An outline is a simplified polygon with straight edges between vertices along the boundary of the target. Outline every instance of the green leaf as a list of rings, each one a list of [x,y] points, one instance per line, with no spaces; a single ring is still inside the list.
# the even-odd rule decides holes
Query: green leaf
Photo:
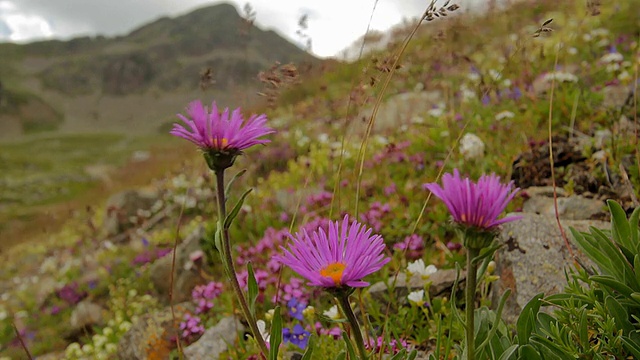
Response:
[[[634,291],[634,290],[610,276],[602,275],[595,275],[590,277],[590,280],[612,288],[614,290],[619,292],[629,298]]]
[[[636,254],[640,252],[639,233],[639,227],[638,229],[640,218],[640,207],[636,207],[631,215],[629,219],[630,233],[630,241],[635,247]]]
[[[313,334],[312,334],[310,335],[309,335],[307,347],[305,351],[301,360],[310,360],[315,346],[315,338]]]
[[[418,353],[416,349],[415,349],[413,350],[412,350],[409,354],[407,358],[407,360],[414,360],[417,356]]]
[[[507,360],[511,359],[518,350],[518,345],[514,344],[515,345],[512,345],[506,349],[504,351],[498,360]],[[525,358],[528,359],[530,358]]]
[[[230,226],[232,222],[238,214],[243,204],[245,199],[252,190],[251,188],[244,192],[234,207],[229,213],[226,218],[224,222],[224,229],[228,229]]]
[[[633,354],[635,359],[640,359],[640,344],[637,342],[635,342],[628,337],[624,335],[621,339],[624,344],[626,349]]]
[[[631,230],[624,209],[616,202],[612,200],[608,200],[607,202],[611,215],[611,228],[612,236],[615,242],[624,246],[630,249],[635,248],[630,244],[631,236]]]
[[[540,355],[533,346],[526,344],[528,345],[521,346],[519,347],[518,352],[518,358],[520,359],[535,360],[542,360],[542,358]]]
[[[270,337],[270,343],[269,360],[278,360],[278,353],[279,347],[282,341],[282,317],[280,311],[280,307],[277,305],[274,311],[274,316],[272,321]]]
[[[388,360],[403,360],[405,357],[406,353],[406,349],[403,348],[397,353]]]
[[[248,292],[249,308],[252,316],[255,318],[255,304],[259,294],[258,286],[252,266],[251,262],[248,262],[247,266],[248,270]]]
[[[242,169],[242,170],[235,174],[230,180],[227,185],[225,189],[225,199],[229,199],[230,190],[233,183],[244,174],[247,172],[247,169]]]
[[[610,314],[614,317],[616,326],[619,330],[623,330],[623,334],[628,334],[634,330],[634,326],[629,320],[629,315],[626,310],[615,298],[611,296],[607,296],[605,300],[605,307]]]
[[[589,348],[590,344],[589,345],[588,326],[588,320],[587,313],[586,309],[582,309],[581,313],[580,314],[579,333],[579,337],[581,344],[583,348]]]
[[[531,340],[531,344],[538,349],[541,353],[545,360],[547,359],[570,360],[576,360],[573,356],[560,347],[551,340],[538,336],[534,336]]]
[[[346,345],[347,351],[349,355],[349,359],[358,359],[356,355],[355,350],[351,341],[349,337],[346,332],[343,331],[342,334],[343,339]]]
[[[222,230],[220,224],[220,222],[218,222],[218,227],[217,225],[214,237],[214,244],[219,253],[222,259],[223,258],[224,260],[224,250],[222,246]]]
[[[341,352],[337,355],[336,360],[345,360],[346,358],[346,353],[343,351]]]
[[[516,327],[519,345],[525,345],[529,343],[529,339],[535,327],[538,315],[542,302],[541,300],[545,293],[539,293],[532,298],[523,308],[519,317],[516,323]]]

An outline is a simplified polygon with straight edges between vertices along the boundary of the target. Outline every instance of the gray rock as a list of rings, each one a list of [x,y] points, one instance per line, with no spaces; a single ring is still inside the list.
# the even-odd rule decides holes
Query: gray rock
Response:
[[[499,297],[509,288],[513,292],[507,301],[502,318],[509,323],[515,322],[521,310],[534,295],[543,292],[547,295],[555,294],[563,290],[566,284],[565,272],[569,270],[574,262],[567,249],[554,217],[526,213],[522,213],[522,219],[504,224],[501,231],[499,240],[505,245],[496,252],[496,274],[501,277],[493,286],[492,291],[493,303],[497,305]],[[594,226],[598,228],[609,228],[609,224],[601,221],[579,220],[562,220],[561,223],[570,241],[574,254],[589,266],[593,264],[574,246],[568,227],[572,227],[579,231],[588,231],[589,226]]]
[[[184,355],[187,360],[213,359],[219,359],[220,354],[227,351],[229,345],[233,345],[236,341],[237,337],[245,331],[245,328],[238,319],[232,316],[229,316],[222,319],[214,326],[206,330],[200,339],[188,346],[184,350]]]
[[[106,209],[106,216],[103,227],[110,237],[121,233],[136,225],[132,220],[138,217],[142,211],[142,213],[148,212],[159,198],[158,192],[147,190],[127,190],[113,195],[107,200]]]
[[[403,124],[409,124],[414,117],[425,114],[435,106],[437,106],[442,100],[442,94],[438,91],[423,91],[419,92],[409,92],[393,95],[380,106],[376,117],[374,129],[378,132],[382,130],[394,129]],[[363,110],[359,116],[368,120],[372,112],[372,108]]]
[[[103,308],[99,305],[94,303],[89,300],[83,300],[77,304],[71,315],[70,320],[70,326],[73,331],[79,331],[83,329],[88,326],[95,325],[99,325],[103,323]]]
[[[575,220],[584,220],[592,218],[595,215],[606,212],[606,206],[604,202],[600,200],[587,198],[579,195],[574,195],[567,197],[561,197],[562,192],[559,192],[557,200],[558,212],[560,219]],[[555,217],[555,206],[552,192],[541,195],[536,195],[529,198],[523,205],[523,212],[547,216],[551,216]],[[525,191],[530,195],[530,188]]]
[[[170,306],[159,311],[143,315],[132,326],[119,340],[117,353],[115,358],[121,360],[145,360],[149,358],[150,343],[154,347],[153,350],[157,352],[160,351],[160,343],[164,342],[169,345],[172,339],[179,335],[177,331],[179,324],[185,313],[193,311],[191,303],[174,305],[175,317],[175,323]]]
[[[394,277],[390,277],[387,283],[391,285],[395,283],[395,298],[399,299],[400,303],[406,303],[409,292],[422,289],[426,286],[427,282],[431,282],[429,289],[429,294],[430,298],[441,296],[448,296],[450,293],[456,278],[456,270],[450,269],[445,270],[439,270],[433,274],[427,279],[423,279],[418,276],[413,276],[407,281],[406,275],[402,272],[398,274],[397,279]],[[385,300],[388,288],[386,283],[381,281],[374,284],[369,287],[369,292],[373,299],[379,303],[385,309],[387,305]],[[461,271],[458,287],[459,290],[464,289],[466,273]]]
[[[174,272],[174,281],[173,296],[174,302],[182,302],[190,299],[192,290],[196,285],[205,284],[207,281],[202,276],[198,268],[194,266],[189,257],[195,251],[202,250],[200,242],[204,235],[205,231],[203,227],[198,227],[195,231],[188,235],[182,243],[178,245],[176,255],[176,262]],[[161,299],[168,302],[171,283],[172,253],[170,253],[165,256],[153,262],[150,269],[150,277]]]

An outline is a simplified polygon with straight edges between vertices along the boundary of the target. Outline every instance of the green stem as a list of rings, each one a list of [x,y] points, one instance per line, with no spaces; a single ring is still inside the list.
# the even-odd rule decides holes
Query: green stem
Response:
[[[232,255],[228,228],[224,227],[224,223],[226,218],[226,205],[224,179],[224,170],[215,171],[217,184],[218,209],[219,221],[218,226],[222,226],[222,249],[221,258],[227,274],[240,305],[241,310],[245,318],[249,325],[251,331],[258,344],[264,359],[268,358],[269,351],[263,338],[257,326],[257,323],[252,315],[245,297],[237,278]]]
[[[354,338],[360,354],[361,360],[367,360],[368,356],[364,345],[364,341],[360,327],[356,317],[353,311],[349,302],[349,295],[345,293],[337,296],[340,306],[342,309],[350,324]]]
[[[466,288],[465,294],[466,330],[467,360],[474,360],[475,356],[474,321],[475,300],[475,296],[477,284],[477,263],[473,263],[473,259],[479,255],[479,250],[477,249],[467,248],[467,265]]]

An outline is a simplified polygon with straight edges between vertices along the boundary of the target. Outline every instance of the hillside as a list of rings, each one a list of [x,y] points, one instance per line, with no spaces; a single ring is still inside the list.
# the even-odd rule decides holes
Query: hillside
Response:
[[[258,72],[270,68],[274,62],[289,63],[313,62],[314,58],[272,31],[265,31],[247,23],[231,4],[221,4],[199,9],[175,18],[162,18],[141,27],[124,36],[115,38],[95,37],[78,38],[67,41],[44,41],[23,45],[0,43],[0,138],[13,138],[20,134],[57,129],[67,132],[108,131],[148,134],[172,119],[171,115],[181,110],[190,99],[203,95],[200,85],[200,74],[210,67],[213,83],[205,95],[224,104],[230,101],[248,104],[256,100],[255,93],[261,87],[256,77]]]
[[[287,90],[280,89],[274,108],[266,109],[269,143],[244,149],[222,178],[209,171],[197,146],[173,136],[183,147],[151,149],[151,162],[131,163],[112,176],[114,181],[136,175],[138,183],[104,188],[113,201],[91,194],[82,208],[65,217],[57,229],[42,228],[33,241],[20,243],[0,252],[4,271],[0,278],[0,356],[27,359],[25,348],[38,358],[75,360],[99,358],[136,359],[215,358],[239,360],[259,358],[257,343],[241,327],[240,305],[225,274],[234,274],[247,296],[253,316],[269,329],[272,348],[284,358],[301,358],[306,349],[313,349],[312,359],[346,358],[357,345],[360,359],[389,358],[402,347],[418,352],[416,359],[464,359],[468,353],[467,337],[476,336],[476,360],[508,359],[640,358],[639,318],[640,270],[640,152],[637,96],[640,61],[640,0],[610,3],[586,1],[522,0],[483,13],[458,11],[459,16],[445,16],[400,28],[384,40],[387,46],[351,63],[325,61],[320,70]],[[18,176],[40,168],[68,167],[100,157],[100,146],[130,151],[128,139],[68,138],[49,142],[45,136],[19,146],[0,148]],[[129,36],[165,38],[165,18]],[[54,151],[65,149],[77,155],[56,166]],[[361,227],[331,229],[330,221],[361,222]],[[569,227],[591,232],[588,248]],[[8,198],[12,201],[37,201],[41,194],[30,187],[31,196]],[[444,184],[449,202],[432,190],[435,184]],[[357,289],[343,280],[360,270]],[[476,269],[478,285],[464,293]],[[305,268],[289,266],[294,253]],[[43,190],[74,190],[63,183]],[[610,218],[607,206],[614,202],[620,203]],[[307,250],[283,252],[303,243]],[[348,253],[353,240],[361,254]],[[473,186],[490,177],[490,186]],[[31,151],[46,155],[30,160]],[[402,45],[415,28],[414,35],[403,49]],[[224,344],[214,354],[211,344]],[[371,269],[381,258],[389,262]],[[351,317],[344,309],[357,309]]]

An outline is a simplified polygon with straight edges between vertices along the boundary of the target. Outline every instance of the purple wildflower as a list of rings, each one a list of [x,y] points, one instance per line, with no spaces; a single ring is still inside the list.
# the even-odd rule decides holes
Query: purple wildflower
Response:
[[[303,320],[304,318],[302,311],[306,308],[307,304],[298,300],[297,298],[291,298],[287,303],[287,307],[289,315],[294,318],[299,320]]]
[[[424,239],[420,236],[416,234],[411,235],[406,237],[402,242],[397,243],[392,247],[396,250],[406,252],[405,256],[411,260],[415,260],[421,258],[424,248]]]
[[[239,107],[230,114],[227,107],[221,114],[216,104],[212,103],[210,113],[199,99],[190,103],[187,107],[188,118],[180,114],[177,115],[186,125],[176,123],[170,133],[190,141],[204,150],[210,150],[237,153],[254,145],[268,143],[269,140],[259,138],[276,131],[265,126],[267,119],[266,115],[252,115],[245,124]]]
[[[182,337],[185,339],[191,339],[198,335],[204,333],[205,329],[201,323],[201,319],[196,316],[192,316],[189,314],[184,314],[184,320],[180,324],[180,330],[182,330]]]
[[[399,342],[394,339],[391,340],[388,344],[384,345],[384,340],[382,336],[378,336],[378,339],[369,338],[369,342],[365,343],[365,347],[369,350],[375,350],[375,353],[379,353],[384,346],[385,353],[390,353],[395,354],[399,352],[403,348],[407,348],[408,345],[406,341],[403,339]]]
[[[86,291],[79,291],[78,288],[79,288],[78,283],[74,282],[69,284],[68,284],[63,287],[57,291],[57,296],[68,304],[70,305],[74,305],[78,303],[87,296]]]
[[[290,235],[292,242],[289,249],[282,248],[285,254],[277,257],[280,261],[308,280],[311,285],[329,288],[345,286],[352,287],[363,287],[369,284],[361,279],[377,271],[391,260],[383,254],[385,247],[383,239],[380,235],[372,235],[372,230],[354,220],[349,227],[348,216],[345,216],[341,226],[338,222],[330,222],[328,232],[320,228],[310,234],[303,228],[302,233],[296,233],[295,237]]]
[[[491,230],[501,224],[519,219],[519,216],[510,216],[499,220],[498,217],[517,193],[519,188],[513,189],[513,181],[506,185],[500,183],[500,178],[494,174],[488,176],[484,175],[475,183],[468,178],[462,179],[457,169],[455,169],[453,175],[448,173],[443,176],[442,187],[436,183],[431,183],[426,186],[431,192],[445,203],[456,223],[469,227],[487,230]]]
[[[223,285],[222,283],[214,282],[210,282],[206,285],[199,285],[194,288],[192,292],[192,298],[197,305],[196,312],[198,314],[207,312],[214,307],[213,301],[222,293]]]
[[[307,346],[310,333],[303,328],[300,324],[296,324],[293,328],[293,332],[288,328],[283,328],[283,339],[284,343],[289,342],[301,348],[301,349],[305,349]]]

